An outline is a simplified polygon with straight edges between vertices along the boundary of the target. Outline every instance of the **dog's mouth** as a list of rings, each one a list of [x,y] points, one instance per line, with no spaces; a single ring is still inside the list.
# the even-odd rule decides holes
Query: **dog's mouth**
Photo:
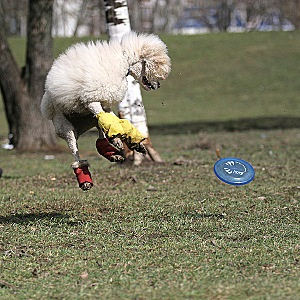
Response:
[[[149,91],[149,90],[153,89],[154,90],[158,89],[160,87],[160,83],[158,81],[156,82],[151,83],[147,78],[148,77],[144,76],[142,78],[142,83],[145,89]]]

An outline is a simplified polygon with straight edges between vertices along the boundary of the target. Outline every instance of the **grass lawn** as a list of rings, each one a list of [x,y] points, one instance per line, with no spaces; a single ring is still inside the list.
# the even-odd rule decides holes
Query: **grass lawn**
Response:
[[[71,167],[72,158],[70,153],[21,153],[0,149],[0,166],[4,171],[0,183],[0,299],[248,299],[300,299],[300,216],[299,211],[300,189],[300,171],[299,60],[300,32],[276,33],[221,34],[200,36],[165,36],[173,62],[173,73],[158,92],[143,94],[149,121],[151,137],[156,148],[165,160],[164,164],[135,167],[111,164],[98,156],[94,146],[97,137],[94,132],[87,133],[79,141],[82,156],[89,160],[95,186],[87,193],[79,189]],[[220,148],[221,157],[235,156],[247,160],[254,166],[256,173],[254,181],[245,186],[237,187],[224,184],[213,174],[213,166],[217,159],[216,148]],[[2,105],[0,106],[0,136],[2,140],[7,136]],[[17,47],[21,40],[10,40],[15,49],[22,49]],[[44,160],[46,154],[55,154],[54,160]],[[22,64],[21,51],[18,57]]]
[[[252,131],[233,133],[226,132],[203,134],[155,136],[155,143],[167,164],[133,168],[113,165],[96,156],[93,146],[96,136],[89,134],[82,138],[80,147],[85,148],[84,155],[90,162],[95,185],[91,191],[84,193],[76,186],[76,181],[69,166],[72,160],[69,154],[56,154],[54,160],[45,160],[42,154],[18,154],[1,150],[1,165],[5,172],[0,181],[1,194],[0,199],[1,254],[0,299],[217,299],[297,299],[300,292],[299,275],[300,268],[299,209],[299,181],[300,135],[297,129],[284,130]],[[236,187],[223,184],[213,174],[213,164],[217,159],[214,148],[217,143],[221,149],[221,156],[240,156],[252,163],[256,171],[256,179],[246,186]]]

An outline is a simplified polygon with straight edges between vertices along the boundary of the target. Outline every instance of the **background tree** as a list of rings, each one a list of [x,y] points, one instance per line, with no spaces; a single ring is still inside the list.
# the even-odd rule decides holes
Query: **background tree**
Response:
[[[217,24],[220,31],[227,31],[227,29],[230,25],[231,19],[232,5],[232,1],[224,0],[222,0],[217,6]]]
[[[5,30],[6,34],[11,35],[26,35],[27,10],[28,6],[28,0],[1,0],[1,6],[2,6],[5,24]]]
[[[213,31],[218,27],[221,30],[227,30],[230,22],[234,16],[236,9],[241,11],[241,7],[244,7],[246,17],[243,20],[253,29],[253,25],[257,25],[268,16],[270,17],[275,12],[281,20],[288,19],[298,28],[300,27],[300,0],[290,0],[288,1],[278,0],[175,0],[127,0],[130,19],[132,29],[141,32],[169,33],[173,31],[175,25],[179,20],[191,18],[197,18]],[[54,0],[54,9],[52,33],[55,35],[66,36],[73,36],[91,35],[98,36],[106,32],[106,26],[103,0]],[[7,33],[14,35],[25,35],[26,31],[26,23],[27,13],[25,7],[29,0],[1,0],[4,8],[5,21]],[[211,23],[212,12],[215,11],[218,18]],[[193,15],[188,15],[188,11],[193,11]]]
[[[120,118],[128,119],[143,135],[146,138],[143,142],[148,151],[147,159],[156,162],[162,162],[162,159],[159,154],[154,148],[150,140],[145,109],[143,104],[140,86],[132,76],[127,76],[128,86],[127,94],[124,99],[119,105],[118,110]],[[131,29],[127,0],[104,0],[107,24],[109,36],[121,40],[124,34],[130,31]],[[140,165],[145,158],[143,154],[126,149],[125,156],[127,160],[131,157],[135,165]]]
[[[52,41],[51,32],[53,0],[29,0],[29,14],[27,28],[27,42],[26,63],[25,67],[21,70],[14,59],[8,44],[4,28],[4,15],[2,1],[0,7],[0,86],[3,98],[10,132],[12,135],[11,142],[17,150],[28,151],[32,151],[56,147],[57,141],[53,126],[50,122],[44,119],[40,111],[40,104],[42,96],[44,92],[44,83],[53,60],[52,53]]]

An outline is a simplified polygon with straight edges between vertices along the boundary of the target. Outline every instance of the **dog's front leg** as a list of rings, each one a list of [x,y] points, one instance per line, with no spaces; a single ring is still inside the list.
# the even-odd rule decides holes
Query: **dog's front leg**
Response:
[[[147,151],[144,145],[141,143],[145,138],[128,120],[119,118],[113,114],[106,112],[100,112],[96,117],[98,118],[98,122],[99,126],[103,129],[104,133],[110,138],[115,138],[117,137],[124,141],[131,150],[135,150],[142,153],[146,154]]]
[[[124,161],[124,157],[122,156],[120,151],[124,149],[124,146],[122,142],[119,138],[111,138],[108,140],[105,135],[101,127],[97,126],[99,133],[99,137],[96,142],[96,148],[99,154],[107,159],[112,162],[120,162]],[[93,102],[88,105],[88,109],[95,115],[95,118],[100,112],[104,112],[103,108],[99,102]]]
[[[108,139],[119,138],[126,143],[131,150],[135,150],[142,153],[146,154],[147,151],[144,145],[141,143],[145,138],[128,120],[119,118],[109,110],[110,111],[104,111],[100,103],[90,103],[88,107],[98,120],[98,125],[104,132],[108,138]]]

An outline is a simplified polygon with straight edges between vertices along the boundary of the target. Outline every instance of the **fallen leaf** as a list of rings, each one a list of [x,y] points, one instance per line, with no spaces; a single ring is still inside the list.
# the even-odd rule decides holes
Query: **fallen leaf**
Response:
[[[219,248],[219,246],[215,240],[211,240],[211,244],[214,246]]]
[[[150,185],[146,190],[147,191],[157,191],[158,189],[153,186]]]
[[[85,271],[81,274],[80,273],[80,277],[83,279],[84,279],[88,278],[89,274]]]

